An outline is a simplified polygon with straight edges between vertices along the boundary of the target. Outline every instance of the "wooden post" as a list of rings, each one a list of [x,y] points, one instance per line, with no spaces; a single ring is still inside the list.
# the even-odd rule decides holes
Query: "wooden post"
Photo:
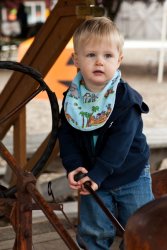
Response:
[[[22,168],[24,167],[27,161],[26,150],[26,108],[24,107],[16,120],[14,124],[13,139],[13,153],[16,160],[17,165],[21,167]],[[14,174],[12,178],[10,184],[12,185],[16,183],[16,178]]]

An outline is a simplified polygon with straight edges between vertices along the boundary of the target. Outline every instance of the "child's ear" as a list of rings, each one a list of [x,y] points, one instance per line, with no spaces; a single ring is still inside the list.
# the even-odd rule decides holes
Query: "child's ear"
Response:
[[[74,53],[76,52],[72,53],[72,59],[74,64],[78,69],[78,58],[76,53]]]
[[[120,54],[120,55],[118,59],[118,65],[120,66],[121,63],[123,59],[123,54]]]

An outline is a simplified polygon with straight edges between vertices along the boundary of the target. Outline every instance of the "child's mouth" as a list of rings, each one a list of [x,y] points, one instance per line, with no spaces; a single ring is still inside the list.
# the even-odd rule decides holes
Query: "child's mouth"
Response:
[[[104,72],[100,70],[96,70],[92,73],[97,74],[103,74]]]

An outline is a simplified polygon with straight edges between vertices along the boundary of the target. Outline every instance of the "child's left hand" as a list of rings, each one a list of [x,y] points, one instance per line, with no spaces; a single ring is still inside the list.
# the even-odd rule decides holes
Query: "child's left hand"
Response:
[[[85,195],[89,195],[90,193],[85,189],[84,184],[86,181],[90,181],[91,183],[91,187],[94,191],[98,190],[98,185],[87,176],[83,178],[79,181],[78,180],[78,184],[80,184],[82,188],[81,189],[80,194]]]

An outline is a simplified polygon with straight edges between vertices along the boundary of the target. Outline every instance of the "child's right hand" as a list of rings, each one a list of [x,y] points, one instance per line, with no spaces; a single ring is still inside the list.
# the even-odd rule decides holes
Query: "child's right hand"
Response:
[[[80,172],[85,173],[85,174],[89,172],[83,167],[79,167],[73,171],[71,171],[68,175],[68,179],[70,188],[75,189],[73,190],[81,189],[81,184],[80,184],[74,180],[74,176]]]

